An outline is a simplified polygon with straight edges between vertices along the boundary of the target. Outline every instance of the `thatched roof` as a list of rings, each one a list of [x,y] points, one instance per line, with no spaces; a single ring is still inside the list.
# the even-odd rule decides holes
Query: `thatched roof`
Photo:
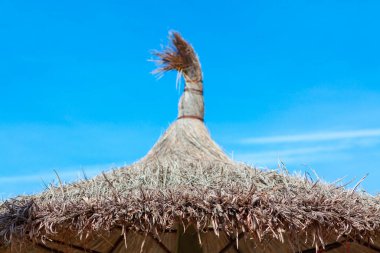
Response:
[[[178,252],[178,243],[185,234],[187,243],[193,240],[202,244],[197,252],[284,252],[315,252],[314,248],[324,247],[332,252],[342,252],[342,248],[350,246],[351,252],[380,252],[380,200],[354,189],[346,189],[336,183],[330,184],[304,176],[291,175],[285,170],[261,170],[231,160],[212,139],[203,121],[203,81],[199,61],[192,47],[175,32],[172,38],[173,45],[157,55],[161,64],[160,71],[178,70],[186,79],[186,89],[180,101],[178,119],[173,123],[148,154],[138,162],[100,175],[92,179],[65,185],[52,186],[40,194],[10,199],[0,204],[0,252],[131,252]]]

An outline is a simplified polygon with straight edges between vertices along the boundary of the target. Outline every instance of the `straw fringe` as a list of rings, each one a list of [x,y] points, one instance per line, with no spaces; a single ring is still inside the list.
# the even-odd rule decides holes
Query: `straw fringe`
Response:
[[[240,164],[235,165],[213,162],[198,162],[196,163],[179,163],[173,168],[173,163],[163,164],[135,164],[130,167],[110,172],[106,177],[100,176],[86,182],[66,185],[64,197],[59,186],[34,197],[22,197],[4,202],[0,208],[0,236],[2,244],[21,242],[30,238],[36,241],[58,235],[64,231],[85,238],[94,236],[98,233],[122,227],[126,230],[153,234],[173,228],[178,221],[188,224],[195,224],[199,232],[208,231],[209,226],[213,226],[216,234],[220,230],[232,235],[242,232],[248,237],[263,243],[273,238],[283,242],[294,243],[291,238],[307,238],[311,234],[313,239],[307,243],[322,248],[327,238],[359,238],[366,241],[379,235],[380,227],[380,204],[372,197],[339,188],[335,185],[313,182],[304,178],[276,171],[262,171]],[[114,190],[118,192],[119,198],[112,198]],[[164,185],[162,175],[163,171],[167,172]],[[113,190],[108,186],[113,184]]]
[[[159,59],[155,60],[155,61],[158,66],[158,68],[152,72],[155,74],[162,74],[168,71],[175,70],[182,74],[188,75],[193,74],[190,76],[192,80],[202,80],[202,74],[200,65],[198,57],[195,52],[192,46],[188,42],[184,40],[178,32],[171,32],[169,38],[172,43],[162,51],[153,51],[153,55],[154,55]]]

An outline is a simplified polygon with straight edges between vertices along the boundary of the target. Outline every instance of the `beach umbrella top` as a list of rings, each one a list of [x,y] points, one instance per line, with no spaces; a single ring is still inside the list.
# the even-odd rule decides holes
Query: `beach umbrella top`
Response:
[[[167,71],[177,71],[185,81],[185,87],[179,102],[177,118],[145,156],[135,163],[103,173],[91,179],[84,179],[74,183],[52,185],[39,194],[13,198],[0,202],[0,252],[25,251],[32,248],[37,252],[51,251],[64,252],[122,252],[121,247],[148,252],[176,252],[179,246],[169,242],[174,238],[186,237],[186,231],[194,231],[201,252],[228,252],[234,248],[247,252],[277,252],[268,250],[272,247],[280,248],[287,252],[308,252],[309,248],[315,249],[330,248],[333,252],[349,242],[356,244],[360,252],[380,252],[380,200],[366,193],[357,191],[357,186],[349,190],[340,182],[326,183],[319,179],[314,180],[307,175],[290,174],[286,169],[264,170],[233,160],[213,141],[204,123],[203,75],[199,59],[192,46],[177,32],[170,34],[171,45],[154,53],[158,67],[155,74],[162,74]]]

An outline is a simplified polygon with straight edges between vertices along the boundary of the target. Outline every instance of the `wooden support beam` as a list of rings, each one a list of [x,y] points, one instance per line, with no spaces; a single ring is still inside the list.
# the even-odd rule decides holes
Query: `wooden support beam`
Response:
[[[112,247],[108,252],[108,253],[112,253],[117,249],[121,242],[122,243],[124,239],[124,237],[122,234],[117,240]]]
[[[198,238],[198,233],[193,225],[191,225],[184,231],[183,225],[179,225],[179,228],[177,229],[178,233],[177,246],[177,253],[203,253],[203,251]]]
[[[380,247],[375,245],[368,242],[366,242],[361,239],[357,239],[358,244],[366,247],[370,249],[371,249],[376,252],[380,252]]]
[[[68,244],[64,242],[52,239],[48,239],[52,242],[56,244],[59,244],[63,246],[66,246],[72,249],[79,250],[86,253],[102,253],[95,250],[88,249],[83,247],[71,244]]]
[[[235,248],[236,252],[239,253],[241,252],[236,248],[236,238],[231,238],[230,236],[230,240],[228,244],[219,251],[219,253],[224,253],[228,251],[231,247]],[[243,233],[239,233],[241,234],[238,234],[237,240],[240,240],[242,238],[244,234]]]
[[[326,245],[324,250],[323,251],[323,252],[327,252],[332,250],[338,248],[342,247],[346,242],[351,242],[349,243],[355,242],[360,245],[368,248],[374,251],[374,252],[378,252],[380,253],[380,247],[379,247],[375,245],[364,241],[360,239],[358,239],[355,241],[351,239],[341,242],[336,242]],[[299,252],[300,253],[315,253],[315,248],[310,248],[312,249],[303,250],[305,251]]]
[[[167,253],[172,253],[158,238],[151,233],[150,232],[149,237],[157,243],[159,247]]]
[[[335,242],[330,244],[325,245],[325,250],[324,248],[323,252],[327,252],[332,250],[335,249],[339,248],[343,246],[343,244],[339,242]],[[314,248],[310,248],[312,249],[308,249],[300,252],[298,253],[315,253],[316,251],[316,249]]]
[[[37,243],[36,245],[41,248],[48,251],[48,252],[55,253],[64,253],[64,252],[57,250],[51,248],[41,243]]]

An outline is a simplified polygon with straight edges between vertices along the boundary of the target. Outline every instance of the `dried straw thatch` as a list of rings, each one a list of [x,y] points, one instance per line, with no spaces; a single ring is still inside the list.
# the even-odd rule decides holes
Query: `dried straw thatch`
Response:
[[[324,248],[326,252],[380,252],[380,200],[366,194],[346,189],[342,186],[315,181],[307,177],[290,175],[284,170],[260,170],[230,160],[211,138],[203,122],[203,91],[202,75],[198,59],[192,48],[180,35],[175,33],[172,38],[173,46],[157,54],[162,64],[161,71],[178,70],[185,76],[186,88],[180,102],[179,119],[175,121],[146,156],[134,164],[102,174],[92,179],[65,185],[53,186],[38,195],[17,197],[0,203],[0,252],[174,252],[315,252],[315,248]]]

